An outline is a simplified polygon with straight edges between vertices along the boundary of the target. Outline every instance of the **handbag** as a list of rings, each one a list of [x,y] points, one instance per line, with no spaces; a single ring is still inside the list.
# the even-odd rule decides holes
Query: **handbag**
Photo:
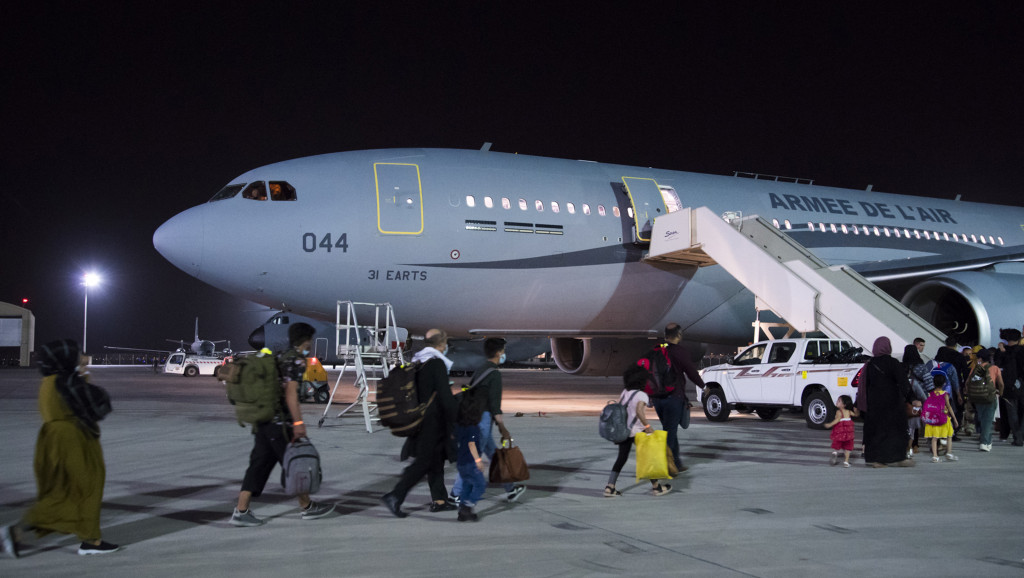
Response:
[[[494,483],[509,483],[529,480],[529,468],[518,446],[512,446],[510,441],[509,447],[498,448],[495,452],[490,465],[489,482]]]
[[[637,433],[634,439],[637,447],[637,460],[636,477],[637,481],[644,479],[669,479],[668,465],[667,434],[664,430],[657,430],[650,434],[642,432]]]
[[[675,457],[672,453],[670,448],[666,444],[666,458],[669,477],[674,477],[679,474],[678,468],[676,466],[675,461]]]

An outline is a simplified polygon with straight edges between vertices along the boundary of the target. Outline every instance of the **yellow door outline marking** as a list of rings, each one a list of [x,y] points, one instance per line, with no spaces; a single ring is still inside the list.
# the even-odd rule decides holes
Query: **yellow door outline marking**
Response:
[[[664,211],[662,214],[666,214],[668,212],[661,194],[660,185],[652,178],[623,176],[622,179],[631,203],[633,210],[634,225],[637,235],[637,239],[643,242],[649,242],[650,238],[644,238],[641,233],[641,228],[642,224],[639,218],[639,213],[634,195],[629,186],[629,180],[644,181],[651,181],[654,185],[659,195],[657,199],[660,203]],[[652,224],[653,226],[653,217],[651,217]]]
[[[383,162],[374,164],[375,188],[376,192],[377,210],[377,226],[379,231],[383,234],[401,234],[412,235],[421,234],[424,229],[423,200],[422,193],[422,185],[419,168],[417,164],[409,163],[392,163]],[[400,166],[408,166],[415,167],[417,180],[417,187],[419,198],[419,230],[415,231],[394,231],[384,230],[381,226],[381,192],[379,182],[379,176],[377,167],[381,165]],[[391,201],[397,205],[397,200],[392,192]]]

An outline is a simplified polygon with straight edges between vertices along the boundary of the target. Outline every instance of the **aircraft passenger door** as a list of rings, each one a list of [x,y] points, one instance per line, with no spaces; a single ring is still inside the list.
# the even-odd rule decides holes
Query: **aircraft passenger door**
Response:
[[[654,219],[668,212],[664,202],[660,188],[655,179],[647,178],[629,177],[623,176],[623,185],[629,197],[633,210],[637,240],[649,244],[653,225]]]
[[[417,235],[423,232],[424,224],[421,179],[418,165],[409,163],[375,163],[374,168],[376,200],[377,204],[377,226],[381,234]]]

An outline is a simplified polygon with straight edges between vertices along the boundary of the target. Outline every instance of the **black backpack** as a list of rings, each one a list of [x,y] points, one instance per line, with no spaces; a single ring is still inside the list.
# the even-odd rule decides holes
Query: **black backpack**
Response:
[[[650,398],[665,398],[675,391],[678,384],[678,377],[672,368],[667,353],[667,344],[660,344],[647,353],[637,361],[636,365],[648,371],[648,378],[644,390]]]
[[[382,379],[378,385],[376,397],[380,423],[390,429],[393,436],[406,437],[415,435],[419,430],[426,412],[434,400],[436,393],[431,394],[430,399],[423,404],[419,399],[416,383],[416,377],[423,364],[418,361],[406,364],[396,365],[389,370],[388,376]]]

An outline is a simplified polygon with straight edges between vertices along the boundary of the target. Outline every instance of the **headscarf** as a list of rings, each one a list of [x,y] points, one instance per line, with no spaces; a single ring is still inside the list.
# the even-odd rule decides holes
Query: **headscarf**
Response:
[[[451,371],[454,362],[451,360],[438,350],[430,346],[426,346],[414,355],[412,360],[415,362],[425,362],[435,358],[443,361],[446,367],[447,371]]]
[[[109,395],[100,387],[90,384],[78,374],[80,351],[77,342],[71,339],[65,339],[48,343],[42,347],[39,363],[40,372],[45,376],[56,375],[55,383],[57,392],[65,402],[77,419],[81,428],[95,437],[99,437],[98,421],[102,420],[111,410]]]
[[[892,351],[891,343],[889,338],[885,336],[881,336],[875,340],[872,349],[872,356],[877,357],[891,355]]]
[[[909,344],[905,346],[902,362],[907,366],[910,367],[924,363],[924,362],[915,344]]]

